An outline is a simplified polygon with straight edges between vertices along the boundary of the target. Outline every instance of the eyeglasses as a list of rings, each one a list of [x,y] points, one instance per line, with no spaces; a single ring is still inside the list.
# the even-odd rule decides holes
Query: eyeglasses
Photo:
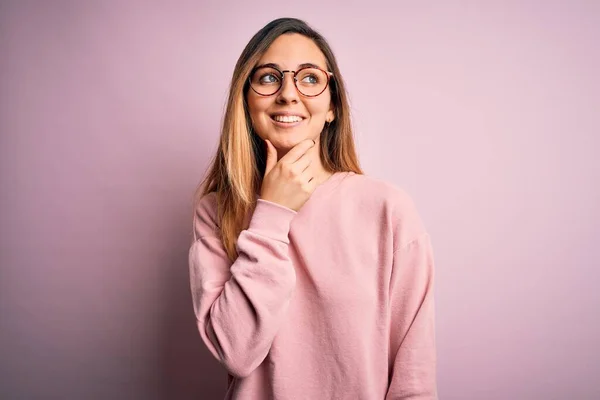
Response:
[[[307,97],[315,97],[324,92],[328,85],[331,77],[333,77],[333,73],[316,67],[305,67],[295,71],[286,70],[282,71],[272,66],[263,66],[254,69],[249,78],[250,86],[254,92],[262,96],[269,96],[275,94],[280,90],[286,72],[292,73],[294,84],[299,93]]]

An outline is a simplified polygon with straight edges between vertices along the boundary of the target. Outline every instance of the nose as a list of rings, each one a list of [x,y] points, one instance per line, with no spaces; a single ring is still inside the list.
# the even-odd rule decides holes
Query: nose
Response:
[[[277,101],[281,103],[291,103],[298,102],[299,98],[299,94],[295,85],[294,80],[294,71],[283,71],[283,75],[282,82],[280,90],[277,95]]]

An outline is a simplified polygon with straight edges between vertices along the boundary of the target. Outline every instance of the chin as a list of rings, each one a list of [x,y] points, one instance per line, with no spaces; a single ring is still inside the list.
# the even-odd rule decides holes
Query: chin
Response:
[[[298,132],[298,133],[291,132],[283,133],[278,132],[269,137],[269,139],[276,148],[290,149],[298,144],[304,140],[310,139],[310,135]]]

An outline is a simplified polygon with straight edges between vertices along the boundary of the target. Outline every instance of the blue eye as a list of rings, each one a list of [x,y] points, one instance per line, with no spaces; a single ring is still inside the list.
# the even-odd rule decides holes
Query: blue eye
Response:
[[[268,73],[260,77],[259,82],[262,84],[266,84],[277,83],[279,80],[279,78],[273,74],[272,73]]]
[[[315,84],[319,82],[318,77],[317,77],[314,75],[308,75],[302,78],[302,82],[313,84]]]

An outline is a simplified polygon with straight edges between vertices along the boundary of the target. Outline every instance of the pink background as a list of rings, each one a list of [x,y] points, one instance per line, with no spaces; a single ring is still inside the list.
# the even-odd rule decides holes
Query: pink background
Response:
[[[65,399],[220,399],[224,393],[225,373],[204,348],[195,326],[189,291],[187,258],[190,236],[190,197],[216,147],[227,87],[236,59],[251,36],[267,22],[282,15],[302,18],[321,31],[333,46],[349,88],[360,156],[367,174],[394,182],[412,194],[432,235],[437,264],[438,368],[440,398],[449,400],[600,399],[600,306],[598,241],[600,237],[600,120],[600,3],[596,1],[524,2],[498,0],[485,2],[352,2],[340,7],[341,2],[119,2],[13,1],[0,4],[0,172],[2,189],[0,267],[0,397],[4,399],[60,398]]]

